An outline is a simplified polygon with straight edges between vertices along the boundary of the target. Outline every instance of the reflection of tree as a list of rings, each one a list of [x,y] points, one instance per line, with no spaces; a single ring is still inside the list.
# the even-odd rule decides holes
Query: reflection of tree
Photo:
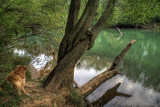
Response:
[[[132,96],[124,93],[122,93],[117,91],[117,90],[121,84],[122,83],[119,83],[117,84],[112,88],[108,90],[97,100],[92,103],[94,105],[92,106],[99,107],[100,107],[111,101],[111,100],[117,96],[125,97],[128,98],[126,97],[130,97]]]
[[[80,64],[76,67],[78,68],[82,68],[82,67],[86,69],[88,69],[93,68],[97,70],[101,70],[106,67],[110,67],[108,66],[112,63],[111,62],[108,58],[99,56],[97,55],[90,55],[92,56],[85,55],[87,56],[83,56],[81,59],[81,60]]]

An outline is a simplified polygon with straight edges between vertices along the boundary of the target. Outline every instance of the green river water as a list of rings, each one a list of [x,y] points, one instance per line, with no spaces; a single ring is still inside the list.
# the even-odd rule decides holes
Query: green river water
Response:
[[[112,62],[116,57],[125,47],[131,40],[136,39],[136,41],[125,56],[119,65],[119,71],[124,75],[118,75],[107,81],[103,84],[88,97],[89,101],[93,101],[97,99],[107,90],[112,87],[116,84],[120,82],[121,84],[117,91],[122,92],[132,95],[132,97],[128,98],[120,97],[116,97],[110,102],[103,106],[106,107],[124,107],[129,106],[133,107],[137,106],[144,107],[160,107],[160,33],[146,30],[134,29],[121,29],[122,35],[121,37],[118,30],[114,29],[110,29],[102,31],[96,40],[93,48],[85,53],[81,59],[81,63],[75,69],[75,80],[81,85],[82,85],[95,76],[107,69]]]

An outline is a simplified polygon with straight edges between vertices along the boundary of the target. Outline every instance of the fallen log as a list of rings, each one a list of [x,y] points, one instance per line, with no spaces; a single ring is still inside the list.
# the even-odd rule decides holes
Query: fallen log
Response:
[[[117,67],[119,63],[123,57],[128,51],[132,45],[135,41],[136,40],[131,40],[133,41],[129,42],[125,49],[119,54],[113,62],[112,64],[107,70],[100,74],[95,77],[79,88],[77,89],[76,90],[77,93],[84,96],[85,97],[86,97],[90,94],[98,87],[107,80],[120,73],[118,72]]]
[[[86,101],[86,105],[92,107],[94,106],[89,102],[88,98],[83,99]],[[76,87],[74,88],[79,88],[80,87],[76,81],[74,79],[74,83]]]

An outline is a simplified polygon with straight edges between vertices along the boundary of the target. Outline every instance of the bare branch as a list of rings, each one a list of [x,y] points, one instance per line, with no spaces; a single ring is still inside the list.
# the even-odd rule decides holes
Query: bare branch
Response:
[[[85,97],[86,97],[90,94],[98,87],[107,80],[118,74],[118,71],[116,70],[111,71],[107,70],[106,71],[98,75],[94,78],[92,79],[88,82],[76,90],[77,93],[83,95]]]
[[[66,35],[72,31],[76,24],[78,19],[79,11],[80,10],[81,0],[71,0],[70,8],[69,11],[67,23],[65,31],[65,35]]]
[[[80,87],[76,81],[74,79],[73,81],[75,85],[77,89],[78,88]]]
[[[109,70],[114,70],[117,66],[121,60],[128,51],[132,45],[136,40],[132,40],[126,47],[116,58],[110,67]]]
[[[121,38],[123,34],[122,33],[118,27],[115,28],[119,31],[120,35],[117,39],[117,40],[121,40],[119,39]]]

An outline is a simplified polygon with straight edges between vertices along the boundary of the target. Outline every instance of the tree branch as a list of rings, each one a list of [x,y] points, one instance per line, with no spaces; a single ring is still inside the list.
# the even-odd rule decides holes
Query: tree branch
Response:
[[[111,71],[107,70],[102,73],[98,75],[94,78],[92,79],[88,82],[79,88],[77,89],[76,90],[77,93],[83,95],[85,97],[87,97],[89,95],[98,87],[104,82],[109,79],[118,74],[118,70],[115,70]]]
[[[86,29],[87,31],[93,21],[95,14],[96,11],[98,7],[99,1],[100,0],[88,0],[88,2],[84,11],[81,17],[78,22],[75,26],[71,32],[65,35],[61,42],[59,51],[58,55],[58,59],[57,63],[58,62],[63,58],[65,54],[69,52],[77,43],[73,42],[73,41],[77,40],[75,41],[79,41],[79,38],[82,38],[82,36],[85,36]]]
[[[109,69],[110,70],[114,70],[117,66],[121,60],[128,51],[132,45],[136,40],[132,40],[126,47],[116,58],[113,62]]]
[[[81,32],[78,32],[78,36],[77,34],[75,38],[74,37],[75,41],[74,39],[74,44],[77,44],[78,42],[82,37],[83,36],[84,36],[86,32],[89,28],[93,22],[96,15],[97,9],[99,4],[99,0],[89,0],[87,4],[86,8],[83,13],[83,14],[80,19],[78,23],[77,22],[77,27],[78,29],[79,27]]]
[[[75,26],[77,22],[80,8],[81,0],[71,0],[71,4],[70,5],[68,17],[67,24],[65,30],[65,35],[66,35],[72,31]]]
[[[121,38],[123,34],[122,33],[118,27],[115,28],[119,31],[120,35],[117,39],[117,40],[121,40],[119,39]]]
[[[88,0],[88,2],[84,11],[76,26],[74,30],[77,31],[78,31],[84,27],[88,26],[87,27],[87,31],[88,29],[93,21],[93,20],[95,16],[95,14],[99,4],[99,0]]]
[[[76,90],[77,93],[83,95],[85,97],[86,97],[90,94],[98,87],[104,82],[109,79],[118,74],[119,74],[118,69],[117,71],[117,67],[119,63],[122,59],[123,57],[127,52],[135,41],[136,40],[132,40],[120,54],[120,55],[117,56],[115,60],[114,60],[112,64],[107,70],[102,73],[98,75],[82,86]]]
[[[91,31],[92,31],[93,34],[94,32],[94,37],[95,39],[97,35],[98,35],[100,31],[104,29],[104,26],[105,28],[108,24],[110,18],[113,12],[114,6],[115,8],[115,2],[116,4],[117,0],[109,0],[105,10],[104,11],[101,16],[97,23],[95,24]]]

